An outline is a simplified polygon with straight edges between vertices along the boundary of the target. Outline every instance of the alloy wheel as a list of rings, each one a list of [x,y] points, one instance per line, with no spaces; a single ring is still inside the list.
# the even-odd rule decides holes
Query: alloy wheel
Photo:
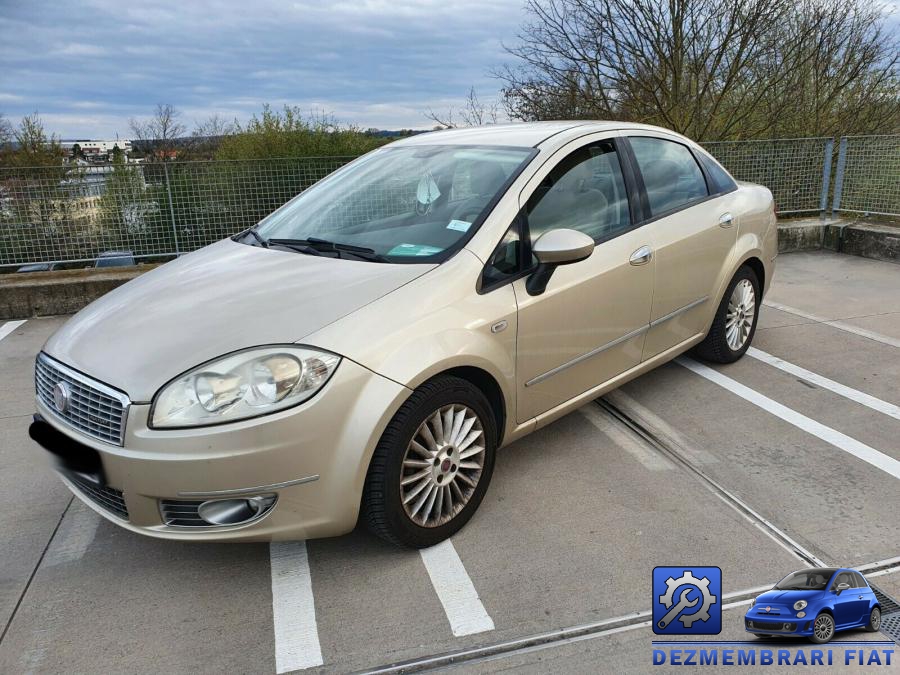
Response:
[[[877,607],[872,610],[870,617],[870,625],[873,631],[876,631],[880,629],[881,617],[880,611]]]
[[[816,618],[813,628],[816,637],[823,642],[826,642],[830,640],[834,633],[834,622],[830,615],[826,614],[822,614]]]
[[[466,506],[476,489],[484,468],[485,452],[483,426],[477,414],[469,407],[459,404],[451,404],[442,407],[427,417],[414,434],[404,455],[401,467],[400,496],[407,516],[416,524],[423,527],[437,527],[450,521]]]
[[[751,282],[746,278],[740,280],[733,290],[729,300],[726,317],[726,338],[729,348],[733,351],[738,351],[744,346],[751,332],[755,315],[756,303],[754,288]]]

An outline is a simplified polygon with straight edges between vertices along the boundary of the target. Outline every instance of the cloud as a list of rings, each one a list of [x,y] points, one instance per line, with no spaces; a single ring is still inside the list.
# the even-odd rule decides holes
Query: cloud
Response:
[[[0,105],[9,118],[39,110],[50,129],[63,136],[128,134],[127,118],[150,114],[158,102],[170,103],[183,111],[188,126],[212,113],[245,119],[265,102],[333,113],[338,119],[365,127],[429,127],[422,111],[460,104],[471,85],[485,98],[495,97],[500,84],[488,75],[490,69],[506,59],[500,42],[512,40],[521,19],[521,0],[340,0],[336,2],[260,0],[248,4],[219,0],[157,0],[150,5],[136,6],[116,0],[73,0],[47,12],[37,3],[7,3],[0,19],[0,64]]]

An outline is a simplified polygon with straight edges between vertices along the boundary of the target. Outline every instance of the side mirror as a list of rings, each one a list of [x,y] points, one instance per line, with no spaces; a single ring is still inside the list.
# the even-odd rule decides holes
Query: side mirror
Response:
[[[836,592],[839,596],[842,591],[847,589],[851,587],[848,583],[842,583],[837,585],[836,590]]]
[[[526,289],[530,295],[539,295],[543,293],[553,273],[558,266],[579,262],[591,256],[595,245],[593,239],[584,233],[570,229],[554,229],[546,232],[537,239],[532,247],[532,251],[539,263],[537,268],[528,279],[526,283]]]

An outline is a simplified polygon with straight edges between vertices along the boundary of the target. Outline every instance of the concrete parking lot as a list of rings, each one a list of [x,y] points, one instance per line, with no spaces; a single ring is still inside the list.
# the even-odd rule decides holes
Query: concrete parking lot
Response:
[[[477,515],[451,542],[424,552],[394,549],[362,531],[337,539],[267,545],[204,545],[158,541],[132,534],[102,519],[68,492],[26,433],[33,407],[33,361],[42,344],[66,317],[0,324],[0,623],[0,672],[218,672],[273,673],[305,668],[334,672],[453,666],[470,673],[514,669],[529,672],[649,671],[653,636],[648,622],[651,571],[657,565],[697,564],[722,568],[725,599],[722,640],[752,640],[741,620],[751,597],[792,570],[818,564],[858,567],[890,597],[900,593],[900,265],[829,253],[782,254],[751,353],[731,366],[708,366],[684,356],[499,452],[494,480]],[[853,631],[836,639],[889,641],[887,634]]]

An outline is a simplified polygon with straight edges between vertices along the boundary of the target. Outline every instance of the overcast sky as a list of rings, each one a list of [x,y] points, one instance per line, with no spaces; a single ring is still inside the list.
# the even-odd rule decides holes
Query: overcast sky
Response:
[[[339,121],[388,129],[431,126],[422,113],[429,107],[439,110],[461,101],[471,85],[484,98],[495,98],[500,85],[488,72],[507,59],[500,42],[511,43],[522,18],[522,0],[367,0],[278,2],[274,0],[71,0],[59,3],[36,0],[0,0],[0,111],[15,123],[24,114],[39,111],[47,129],[65,138],[129,137],[128,118],[148,115],[158,103],[171,103],[182,111],[188,129],[214,112],[244,120],[268,102],[278,107],[286,103],[333,114]]]

